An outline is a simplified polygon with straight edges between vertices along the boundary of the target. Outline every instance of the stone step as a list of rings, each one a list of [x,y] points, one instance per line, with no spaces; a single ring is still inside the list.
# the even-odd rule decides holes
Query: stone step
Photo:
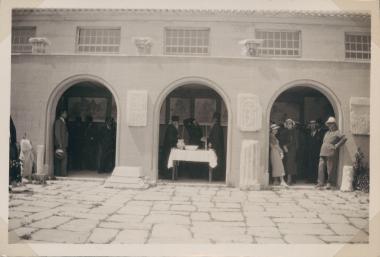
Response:
[[[127,189],[145,189],[149,188],[149,184],[144,181],[142,177],[141,167],[127,166],[118,166],[114,168],[114,169],[111,176],[107,179],[104,185],[104,187],[108,188]]]
[[[108,178],[100,177],[77,177],[69,176],[65,177],[57,176],[55,178],[58,180],[76,181],[91,182],[102,182],[106,180]]]
[[[144,182],[141,178],[125,177],[116,176],[112,176],[106,180],[108,181],[106,182],[122,183],[131,184],[144,183]]]
[[[109,188],[124,189],[148,189],[150,185],[143,183],[130,184],[124,183],[106,182],[104,185],[105,188]]]
[[[112,173],[112,176],[122,177],[126,177],[137,178],[142,177],[141,167],[129,166],[119,166],[115,167]]]

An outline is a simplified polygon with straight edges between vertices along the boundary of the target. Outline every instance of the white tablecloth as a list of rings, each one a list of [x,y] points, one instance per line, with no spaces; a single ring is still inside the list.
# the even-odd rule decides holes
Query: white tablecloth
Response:
[[[167,166],[168,168],[172,168],[173,166],[173,161],[181,161],[202,162],[207,162],[211,168],[215,168],[217,165],[217,157],[214,151],[215,150],[201,150],[203,149],[195,150],[182,150],[174,148],[173,148],[170,153]]]

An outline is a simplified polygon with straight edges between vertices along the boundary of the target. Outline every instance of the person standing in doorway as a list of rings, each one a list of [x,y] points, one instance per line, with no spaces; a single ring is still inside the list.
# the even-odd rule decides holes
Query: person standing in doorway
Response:
[[[171,121],[167,128],[165,132],[163,146],[163,162],[162,169],[164,170],[164,174],[167,175],[167,168],[169,156],[172,148],[176,146],[178,141],[179,135],[178,131],[179,125],[179,116],[171,116]]]
[[[272,176],[274,180],[274,185],[288,186],[284,180],[285,172],[284,166],[282,160],[284,156],[283,150],[282,150],[280,146],[279,141],[276,136],[280,127],[276,124],[272,124],[270,127],[270,164],[271,164]]]
[[[105,122],[105,126],[104,126],[99,134],[99,149],[98,154],[99,158],[98,173],[106,173],[110,172],[114,169],[115,163],[115,157],[116,135],[116,127],[112,118],[111,117],[107,117]]]
[[[55,174],[58,176],[67,176],[67,158],[68,136],[68,131],[66,123],[67,115],[67,111],[63,109],[60,113],[59,118],[55,120],[54,127],[54,135],[55,157],[55,164],[54,166],[55,170]]]
[[[200,148],[201,144],[201,139],[203,135],[202,130],[197,121],[193,118],[188,118],[183,121],[185,127],[189,135],[189,144],[192,145],[198,145]]]
[[[84,131],[81,118],[80,116],[77,116],[74,121],[69,128],[69,145],[68,149],[69,155],[69,163],[70,163],[69,167],[74,170],[80,170],[81,168],[81,161],[82,157],[83,145]]]
[[[307,178],[308,182],[313,183],[317,182],[316,181],[318,176],[318,172],[319,156],[323,140],[324,134],[318,122],[314,120],[310,120],[312,121],[309,121],[309,129],[308,129],[306,134],[307,148],[307,162],[306,166],[307,170]]]
[[[284,157],[283,161],[287,177],[287,184],[290,185],[293,183],[293,177],[297,175],[297,145],[298,147],[297,132],[295,126],[295,122],[291,119],[286,119],[284,123],[284,129],[280,133],[280,143],[284,152]]]
[[[338,151],[341,146],[348,140],[343,133],[339,131],[334,117],[329,117],[326,124],[329,129],[324,136],[323,142],[321,147],[320,154],[318,173],[318,183],[316,188],[320,189],[324,186],[325,182],[325,171],[327,168],[327,180],[326,189],[330,189],[333,184],[333,178],[335,175],[335,168],[338,161]]]
[[[93,117],[91,116],[87,116],[86,119],[86,125],[87,123],[84,133],[84,145],[83,149],[84,165],[85,169],[92,170],[96,170],[97,168],[97,162],[95,161],[98,156],[97,155],[98,147],[98,143],[97,138],[98,140],[97,130],[95,125],[93,122]]]
[[[225,180],[225,157],[224,138],[224,134],[223,129],[221,126],[221,116],[219,112],[215,112],[213,115],[212,120],[212,125],[210,133],[207,141],[208,143],[208,147],[214,149],[215,152],[217,157],[217,166],[214,170],[215,174],[215,176],[214,176],[216,180]]]
[[[189,138],[188,144],[192,145],[196,145],[201,148],[202,144],[202,143],[201,139],[203,135],[202,129],[196,119],[192,118],[188,118],[183,121],[184,126],[188,132]],[[183,164],[185,172],[188,173],[191,178],[200,178],[207,173],[202,170],[205,168],[203,163],[185,163]]]

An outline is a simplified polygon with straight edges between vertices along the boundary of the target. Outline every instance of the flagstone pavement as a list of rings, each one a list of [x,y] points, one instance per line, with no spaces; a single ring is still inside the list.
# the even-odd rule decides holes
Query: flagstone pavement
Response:
[[[259,191],[242,191],[238,189],[216,184],[187,184],[163,182],[146,190],[133,190],[104,188],[104,181],[88,181],[54,180],[45,185],[28,184],[29,192],[10,194],[9,211],[9,243],[98,243],[102,244],[115,243],[135,243],[139,244],[160,243],[251,243],[255,244],[276,243],[287,244],[368,243],[368,194],[359,192],[321,191],[313,188],[293,189],[275,188],[271,190]]]

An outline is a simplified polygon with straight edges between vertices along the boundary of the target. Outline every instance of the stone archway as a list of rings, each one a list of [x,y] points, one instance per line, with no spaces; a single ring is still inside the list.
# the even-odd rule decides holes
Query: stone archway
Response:
[[[209,88],[213,90],[220,96],[223,101],[227,111],[228,115],[228,120],[227,125],[229,129],[227,131],[227,143],[225,144],[226,150],[226,163],[225,167],[226,171],[226,179],[225,177],[226,184],[230,184],[232,180],[231,179],[231,174],[230,170],[231,164],[231,152],[232,120],[233,120],[230,100],[227,95],[217,84],[210,80],[204,78],[198,77],[187,77],[174,81],[168,85],[158,97],[154,107],[153,124],[153,132],[152,161],[152,172],[153,178],[156,182],[158,178],[159,137],[160,118],[160,114],[161,108],[167,96],[173,91],[177,88],[185,85],[194,84],[201,85]]]
[[[117,124],[116,133],[116,143],[115,162],[115,166],[118,166],[119,160],[119,149],[120,127],[120,116],[121,118],[120,103],[118,97],[115,91],[109,83],[102,79],[96,76],[88,74],[79,74],[70,77],[64,80],[57,85],[52,91],[48,100],[46,107],[45,137],[45,159],[44,163],[48,166],[48,174],[53,176],[54,172],[54,160],[53,151],[54,147],[53,134],[53,127],[55,119],[57,107],[60,99],[65,92],[71,87],[79,83],[87,82],[94,83],[101,85],[111,92],[113,99],[114,99],[117,111],[117,116],[116,120]]]
[[[269,149],[269,129],[271,116],[271,112],[275,102],[280,96],[280,95],[289,90],[299,87],[309,88],[318,92],[326,98],[331,105],[336,118],[339,129],[343,131],[343,113],[341,108],[341,104],[338,98],[335,94],[330,88],[323,84],[319,82],[311,80],[298,80],[287,83],[275,92],[275,93],[271,98],[268,104],[266,112],[266,119],[267,129],[265,133],[265,149]],[[264,161],[265,169],[264,168],[265,176],[266,174],[264,184],[267,185],[269,184],[269,151],[265,155],[266,157]],[[339,158],[338,171],[341,170],[343,158]],[[340,153],[342,150],[340,148]],[[339,171],[337,175],[339,176]]]

